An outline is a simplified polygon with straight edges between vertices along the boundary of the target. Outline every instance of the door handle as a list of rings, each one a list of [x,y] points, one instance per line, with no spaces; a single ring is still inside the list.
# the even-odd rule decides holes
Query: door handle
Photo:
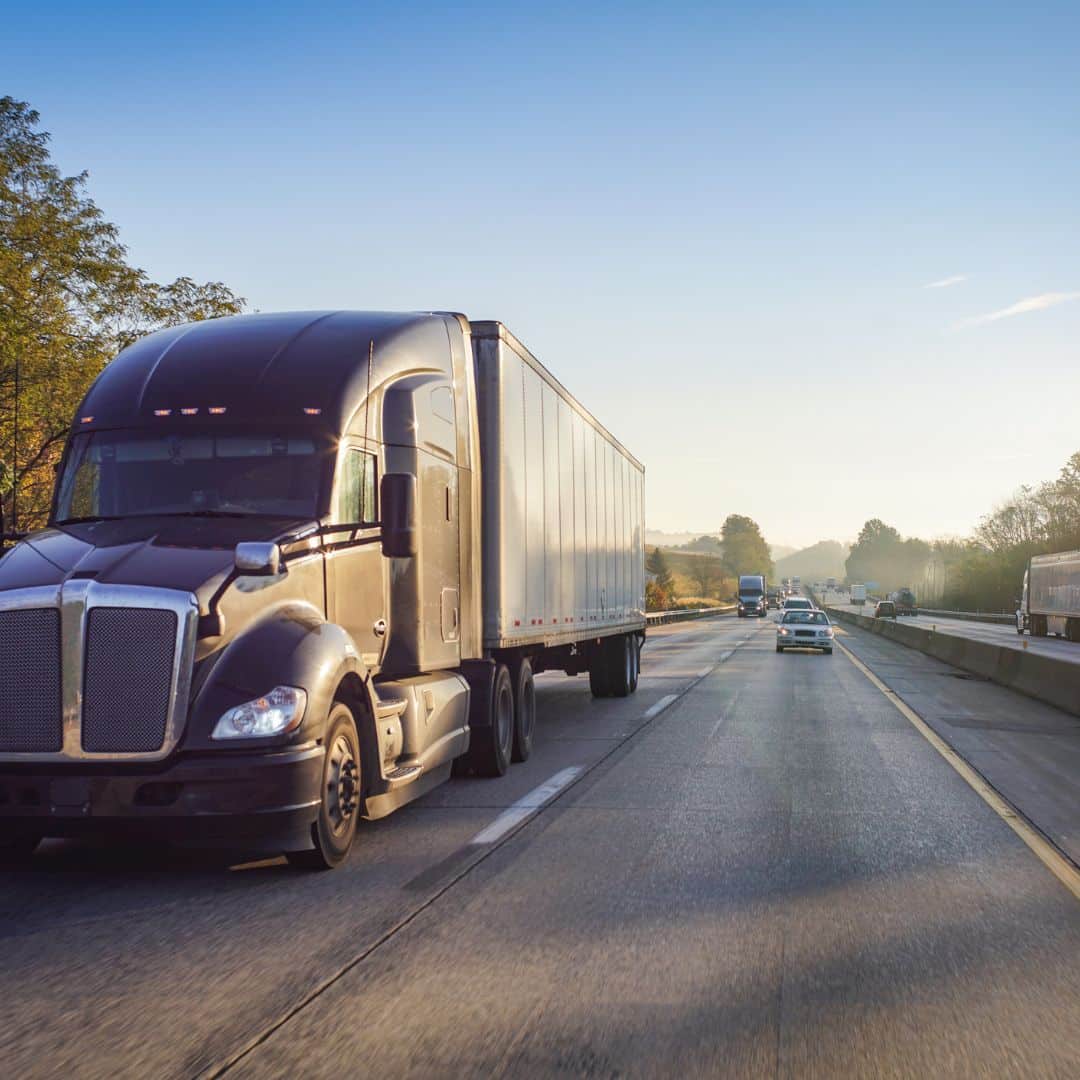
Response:
[[[387,624],[385,619],[381,618],[375,621],[373,625],[373,631],[377,637],[384,637],[387,631]]]

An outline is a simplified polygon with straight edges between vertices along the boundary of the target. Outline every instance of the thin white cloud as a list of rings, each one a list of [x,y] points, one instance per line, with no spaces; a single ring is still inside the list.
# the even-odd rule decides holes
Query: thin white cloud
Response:
[[[958,274],[936,281],[927,284],[922,287],[925,289],[938,289],[950,287],[964,282],[968,280],[968,275],[964,274]]]
[[[1016,316],[1044,310],[1075,301],[1080,300],[1080,290],[1071,292],[1056,292],[1046,293],[1024,299],[1005,308],[982,315],[965,319],[955,324],[955,328],[960,328],[989,323]]]

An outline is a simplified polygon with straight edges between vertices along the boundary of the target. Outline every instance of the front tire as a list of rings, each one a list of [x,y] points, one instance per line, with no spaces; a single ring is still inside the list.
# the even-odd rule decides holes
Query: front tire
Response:
[[[534,679],[530,660],[523,657],[515,663],[511,672],[514,698],[513,744],[511,757],[513,762],[524,762],[529,758],[532,750],[536,708]]]
[[[313,850],[286,853],[289,863],[310,870],[328,870],[337,868],[346,860],[354,841],[361,808],[362,776],[359,740],[353,714],[346,704],[335,702],[328,716],[321,798],[318,817],[311,827]]]

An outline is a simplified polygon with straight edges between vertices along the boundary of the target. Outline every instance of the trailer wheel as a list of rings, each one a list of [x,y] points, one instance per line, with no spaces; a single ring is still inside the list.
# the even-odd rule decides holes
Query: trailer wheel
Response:
[[[630,694],[633,675],[632,643],[630,635],[619,635],[610,639],[609,656],[609,676],[612,695],[616,697],[625,697]]]
[[[536,709],[534,680],[530,659],[522,658],[512,666],[511,675],[514,697],[514,710],[512,762],[524,762],[530,757],[532,748]]]
[[[603,698],[611,696],[609,673],[609,661],[606,642],[600,642],[592,651],[590,658],[589,674],[591,694],[596,698]]]
[[[636,692],[638,685],[640,670],[641,650],[643,642],[640,638],[631,634],[629,638],[633,665],[631,693]]]
[[[314,849],[287,853],[287,859],[293,866],[313,870],[335,869],[345,861],[353,844],[360,814],[362,777],[359,739],[353,714],[345,703],[335,702],[328,717],[321,801],[317,821],[311,826]]]
[[[469,763],[476,774],[487,777],[497,777],[505,774],[510,764],[514,739],[514,691],[509,670],[505,664],[498,664],[494,676],[489,707],[489,724],[472,729],[472,741],[469,752]]]

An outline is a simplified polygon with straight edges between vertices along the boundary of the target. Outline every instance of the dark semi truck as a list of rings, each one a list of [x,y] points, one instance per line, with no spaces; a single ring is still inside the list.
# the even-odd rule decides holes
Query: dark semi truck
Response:
[[[332,868],[348,854],[360,817],[380,818],[444,781],[456,769],[495,777],[530,754],[535,713],[533,677],[543,670],[589,675],[593,695],[626,696],[636,689],[644,630],[643,467],[504,327],[453,314],[332,312],[241,316],[163,330],[127,348],[101,373],[72,421],[47,528],[24,538],[0,559],[0,855],[24,858],[43,838],[113,830],[190,843],[283,852],[302,865]]]

